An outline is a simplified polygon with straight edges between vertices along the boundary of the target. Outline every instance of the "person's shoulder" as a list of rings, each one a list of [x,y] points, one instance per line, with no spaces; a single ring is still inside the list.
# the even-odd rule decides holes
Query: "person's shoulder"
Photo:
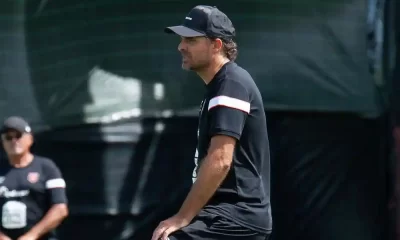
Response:
[[[242,100],[249,101],[256,90],[256,86],[254,81],[252,77],[249,72],[244,69],[234,62],[230,62],[224,66],[223,71],[217,76],[219,77],[216,81],[212,86],[214,93],[218,95],[224,95],[232,97],[233,96],[238,97]]]
[[[226,83],[231,84],[239,84],[244,87],[247,88],[251,88],[254,84],[254,80],[250,73],[246,70],[237,64],[236,63],[232,63],[226,71],[225,77]]]
[[[237,77],[248,78],[252,79],[252,77],[247,70],[242,67],[235,62],[230,62],[226,69],[226,77]]]
[[[55,163],[52,159],[46,157],[35,155],[34,156],[34,161],[36,161],[38,165],[39,164],[45,167],[46,168],[52,168],[57,167]]]

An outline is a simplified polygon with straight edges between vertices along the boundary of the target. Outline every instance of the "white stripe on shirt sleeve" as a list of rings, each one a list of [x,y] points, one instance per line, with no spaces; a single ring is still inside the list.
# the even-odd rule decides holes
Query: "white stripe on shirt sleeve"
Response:
[[[219,106],[223,106],[231,108],[240,110],[244,112],[249,113],[250,111],[250,103],[242,100],[226,96],[218,96],[213,98],[209,101],[208,110],[212,109],[214,107]]]
[[[66,184],[64,180],[65,179],[59,178],[55,179],[52,179],[47,181],[46,184],[46,189],[61,188],[65,188],[66,186]]]

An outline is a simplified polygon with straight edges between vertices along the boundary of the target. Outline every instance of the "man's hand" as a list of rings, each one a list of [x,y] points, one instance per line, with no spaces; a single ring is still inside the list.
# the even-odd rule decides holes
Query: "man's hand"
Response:
[[[172,233],[186,226],[190,223],[190,221],[184,218],[177,215],[174,216],[161,222],[158,226],[153,233],[153,235],[152,240],[168,240],[168,236]]]
[[[18,240],[37,240],[38,238],[38,237],[32,234],[30,234],[28,233],[18,238]]]
[[[12,240],[12,239],[5,235],[1,233],[0,234],[0,240]]]

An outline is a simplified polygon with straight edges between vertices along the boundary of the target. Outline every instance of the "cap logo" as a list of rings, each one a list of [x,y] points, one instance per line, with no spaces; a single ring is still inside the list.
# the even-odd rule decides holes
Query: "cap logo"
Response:
[[[185,19],[189,20],[193,20],[192,19],[191,17],[185,17]]]

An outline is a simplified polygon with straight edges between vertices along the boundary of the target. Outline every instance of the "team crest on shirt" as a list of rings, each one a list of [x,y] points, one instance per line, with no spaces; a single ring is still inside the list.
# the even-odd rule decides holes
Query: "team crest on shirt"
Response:
[[[30,172],[27,177],[27,180],[31,183],[33,184],[34,183],[38,182],[40,176],[38,172]]]

